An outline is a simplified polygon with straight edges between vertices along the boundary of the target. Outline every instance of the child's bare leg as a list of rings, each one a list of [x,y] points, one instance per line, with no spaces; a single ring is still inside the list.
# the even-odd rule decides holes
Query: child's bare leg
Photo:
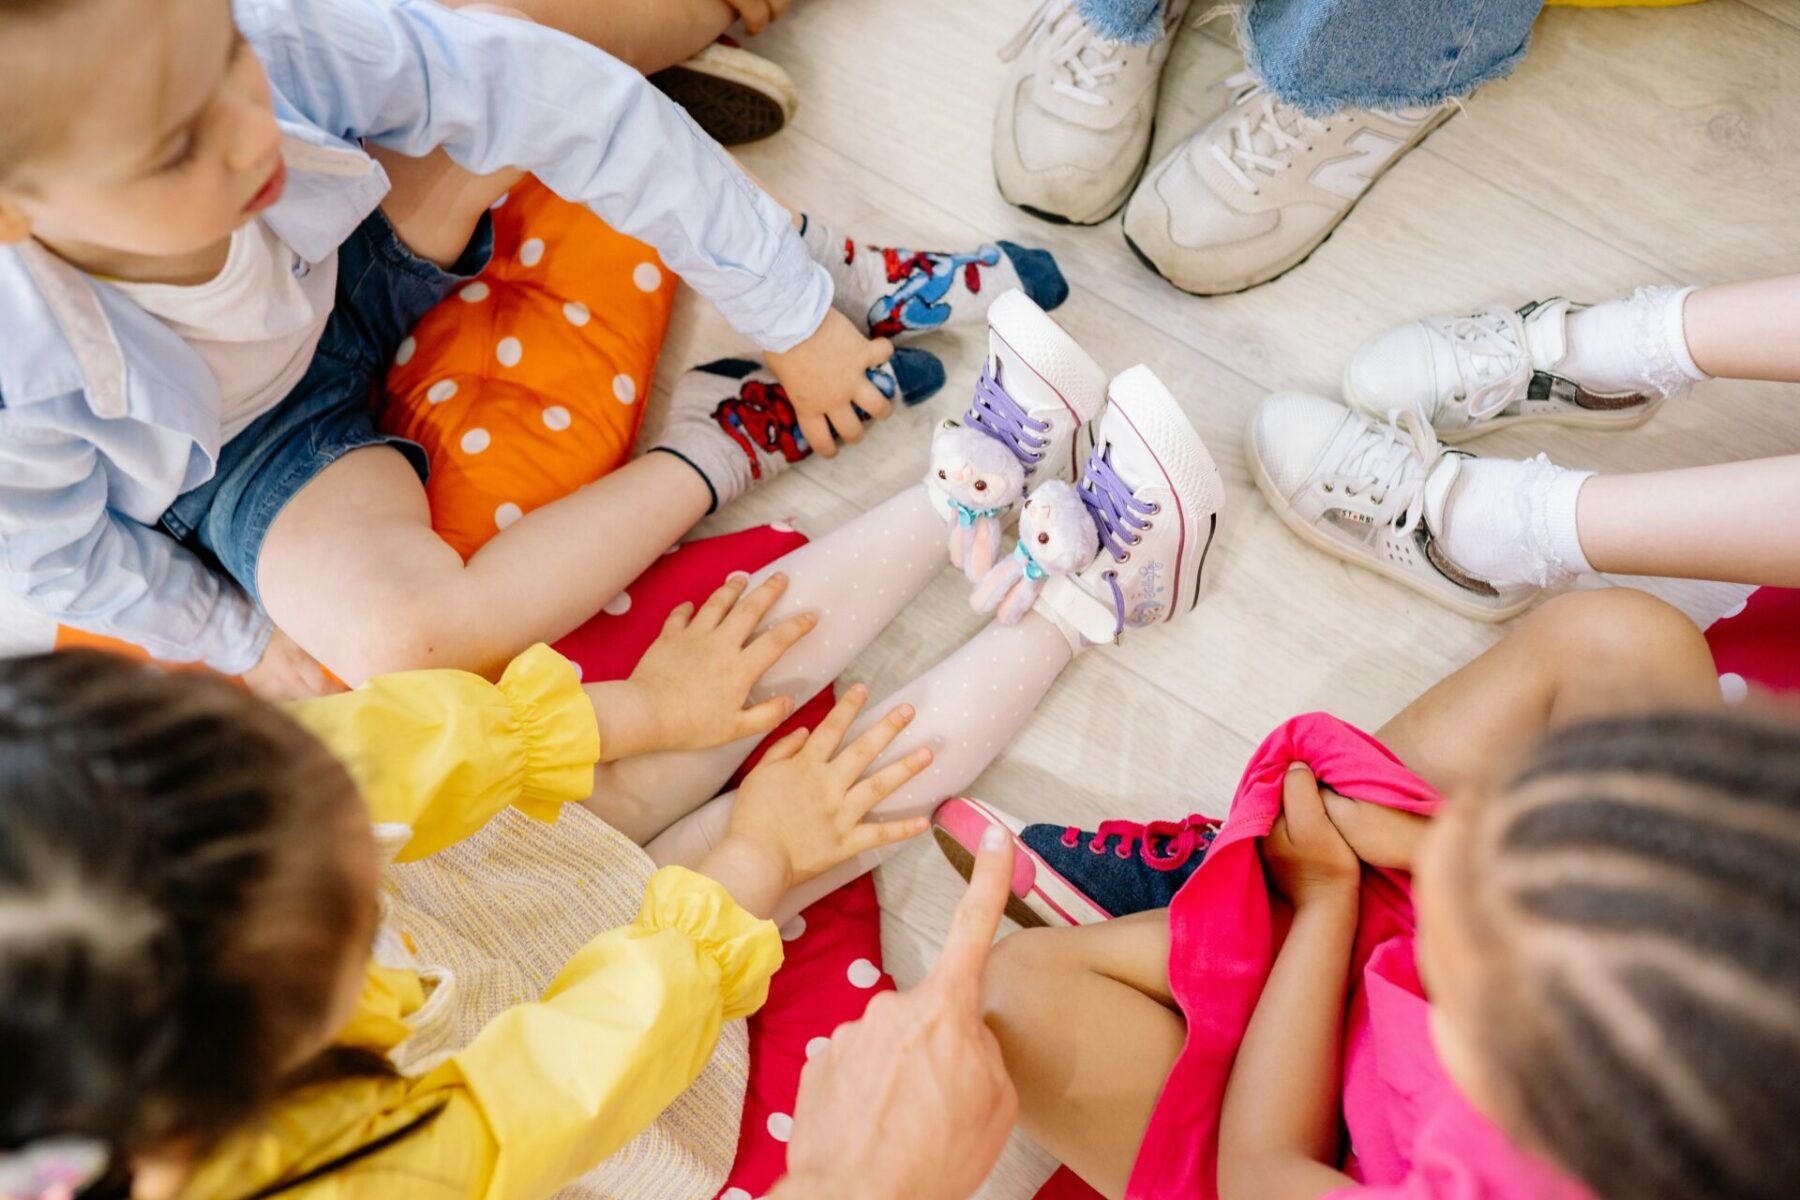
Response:
[[[1603,714],[1719,704],[1721,696],[1710,652],[1698,628],[1683,613],[1647,594],[1629,588],[1570,593],[1552,600],[1522,619],[1506,638],[1420,696],[1379,730],[1376,736],[1412,770],[1445,794],[1459,790],[1524,750],[1549,727]]]
[[[1019,1092],[1021,1125],[1037,1142],[1109,1198],[1122,1196],[1162,1086],[1184,1043],[1186,1026],[1168,990],[1169,931],[1167,910],[1154,910],[1087,927],[1022,931],[1000,941],[991,955],[981,983],[984,1016],[1001,1044],[1007,1069]]]
[[[899,692],[868,706],[853,735],[899,704],[912,704],[918,717],[876,766],[883,766],[924,745],[935,757],[928,768],[884,800],[875,812],[886,819],[926,814],[973,782],[1031,715],[1073,655],[1066,637],[1044,618],[1031,612],[1016,626],[991,625],[949,657]],[[646,847],[660,865],[692,865],[723,837],[729,825],[732,797],[727,794],[677,823]],[[877,866],[887,852],[876,852],[859,857],[791,892],[777,909],[777,919],[785,919],[836,888]]]
[[[786,654],[752,694],[757,701],[784,694],[801,703],[827,686],[889,625],[896,615],[947,565],[944,523],[920,486],[906,490],[845,525],[770,564],[753,577],[753,586],[777,570],[789,577],[788,587],[765,621],[768,626],[807,611],[819,617],[819,626]],[[709,751],[641,755],[600,766],[588,808],[633,839],[645,843],[717,793],[760,740],[753,738]],[[871,706],[870,713],[884,714],[888,709]]]
[[[1800,382],[1800,316],[1800,274],[1702,287],[1687,297],[1682,315],[1688,349],[1697,366],[1710,375],[1727,378]]]
[[[507,0],[508,4],[531,19],[594,44],[647,75],[686,60],[717,39],[737,19],[737,9],[723,0]]]

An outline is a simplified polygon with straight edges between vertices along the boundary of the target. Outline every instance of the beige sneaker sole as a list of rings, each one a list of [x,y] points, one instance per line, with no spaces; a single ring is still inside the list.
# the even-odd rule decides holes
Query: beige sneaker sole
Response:
[[[722,145],[733,146],[766,138],[781,130],[798,110],[798,91],[786,71],[773,62],[742,48],[715,43],[685,62],[650,75],[650,82],[683,107],[699,126]]]
[[[1621,432],[1637,429],[1648,422],[1665,402],[1667,398],[1658,398],[1624,412],[1609,412],[1605,410],[1581,410],[1494,417],[1467,429],[1450,431],[1435,430],[1438,440],[1447,445],[1458,445],[1504,429],[1533,425]],[[1362,398],[1353,384],[1351,366],[1347,365],[1342,377],[1343,397],[1349,406],[1373,417],[1378,411]]]

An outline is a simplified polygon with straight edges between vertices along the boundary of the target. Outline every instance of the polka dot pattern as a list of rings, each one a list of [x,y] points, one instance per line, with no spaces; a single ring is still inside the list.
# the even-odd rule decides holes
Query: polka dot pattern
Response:
[[[490,434],[485,428],[477,427],[464,432],[459,444],[463,452],[472,455],[479,454],[487,450],[493,441]]]
[[[1722,697],[1725,703],[1732,705],[1742,704],[1748,697],[1749,693],[1748,683],[1742,675],[1730,671],[1720,676],[1720,688]]]
[[[401,342],[397,348],[394,361],[396,365],[403,366],[410,362],[416,352],[417,346],[416,338],[407,335]]]
[[[615,397],[620,403],[628,405],[635,403],[638,396],[637,382],[628,374],[621,373],[614,376],[612,383],[612,389]]]
[[[807,928],[806,917],[802,914],[794,917],[789,921],[778,928],[781,939],[785,942],[793,942],[803,936]]]
[[[623,616],[632,609],[632,598],[628,592],[621,592],[603,605],[601,611],[612,616]]]
[[[542,239],[534,237],[523,242],[520,247],[519,254],[519,260],[524,266],[531,267],[537,266],[544,256],[545,244]]]
[[[869,959],[859,958],[851,963],[845,975],[853,986],[864,989],[872,988],[881,980],[881,971]]]
[[[501,503],[495,511],[494,518],[497,529],[504,530],[513,524],[523,516],[523,512],[520,506],[511,502]]]
[[[830,1044],[830,1038],[821,1036],[810,1039],[807,1043],[805,1049],[805,1056],[808,1061],[813,1060],[828,1049]]]
[[[570,324],[579,327],[586,326],[591,318],[591,313],[586,305],[576,301],[566,302],[562,309],[564,317]]]
[[[652,292],[660,288],[662,281],[662,272],[656,264],[648,262],[640,263],[634,270],[632,277],[634,284],[641,292]]]
[[[791,1115],[783,1113],[775,1113],[770,1115],[767,1121],[767,1130],[771,1137],[780,1142],[785,1143],[790,1140],[793,1130],[793,1119]]]
[[[572,414],[567,407],[560,405],[553,405],[543,410],[542,421],[545,427],[554,432],[561,432],[569,429],[573,422]]]
[[[496,347],[495,354],[497,359],[504,367],[516,367],[523,358],[523,347],[519,338],[512,336],[502,337]]]
[[[427,400],[434,405],[442,404],[454,398],[458,391],[458,385],[452,380],[441,380],[431,386],[426,393]]]
[[[476,280],[463,287],[458,294],[460,299],[469,304],[479,303],[486,300],[491,294],[490,285],[480,280]]]

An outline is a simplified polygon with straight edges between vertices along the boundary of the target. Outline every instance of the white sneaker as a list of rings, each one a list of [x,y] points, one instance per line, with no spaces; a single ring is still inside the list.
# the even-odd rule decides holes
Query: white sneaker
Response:
[[[1101,411],[1107,399],[1107,374],[1061,325],[1018,288],[1000,295],[988,309],[988,357],[963,422],[1006,444],[1025,468],[1027,490],[1051,478],[1073,482],[1077,468],[1077,433]]]
[[[1093,449],[1078,487],[1099,528],[1101,549],[1093,564],[1076,574],[1049,579],[1036,609],[1093,645],[1116,640],[1124,630],[1172,620],[1191,611],[1201,595],[1205,564],[1214,539],[1226,492],[1212,456],[1174,398],[1148,367],[1138,365],[1112,380],[1106,409],[1093,433]]]
[[[1318,548],[1408,586],[1462,615],[1485,621],[1502,621],[1528,608],[1540,590],[1529,585],[1500,588],[1467,573],[1451,562],[1438,543],[1449,496],[1467,452],[1442,449],[1430,426],[1410,410],[1399,410],[1388,422],[1377,422],[1330,399],[1298,392],[1280,392],[1267,397],[1254,411],[1246,438],[1246,454],[1254,480],[1278,516],[1304,540]]]
[[[1498,306],[1469,317],[1427,317],[1381,334],[1357,349],[1346,369],[1342,384],[1349,405],[1379,419],[1395,408],[1420,412],[1444,441],[1457,442],[1506,426],[1536,423],[1620,430],[1638,427],[1654,415],[1666,396],[1650,388],[1620,393],[1593,392],[1557,370],[1567,356],[1567,317],[1584,308],[1560,297],[1527,303],[1516,312]]]
[[[1088,225],[1107,219],[1123,205],[1141,173],[1149,151],[1161,73],[1190,0],[1168,0],[1161,40],[1137,47],[1104,39],[1082,20],[1071,0],[1044,0],[1019,34],[1000,53],[1001,60],[1014,63],[996,112],[992,153],[999,192],[1011,203],[1050,221]]]
[[[1244,71],[1224,81],[1236,90],[1230,108],[1148,171],[1126,207],[1125,237],[1140,258],[1176,287],[1202,296],[1234,292],[1271,280],[1303,261],[1326,238],[1379,176],[1453,112],[1451,105],[1395,112],[1347,109],[1323,118],[1310,117],[1266,92],[1255,75]]]

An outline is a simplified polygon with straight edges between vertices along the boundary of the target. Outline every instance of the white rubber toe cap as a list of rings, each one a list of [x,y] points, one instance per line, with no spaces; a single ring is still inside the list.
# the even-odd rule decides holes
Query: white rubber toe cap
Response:
[[[1388,331],[1368,341],[1354,354],[1345,372],[1345,399],[1351,406],[1376,419],[1385,419],[1393,409],[1416,410],[1428,418],[1435,417],[1442,393],[1432,331],[1422,322],[1413,322]]]

